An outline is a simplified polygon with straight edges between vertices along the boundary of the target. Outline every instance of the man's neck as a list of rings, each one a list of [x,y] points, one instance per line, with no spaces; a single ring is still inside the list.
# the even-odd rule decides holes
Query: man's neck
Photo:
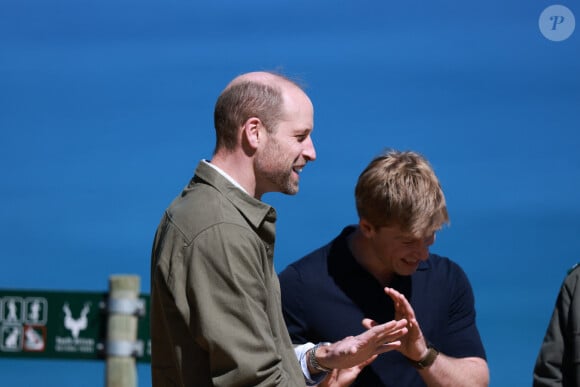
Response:
[[[353,256],[357,263],[373,276],[382,286],[386,286],[390,284],[394,277],[395,273],[387,268],[385,266],[376,256],[370,246],[366,237],[365,237],[357,226],[356,230],[347,237],[348,246]]]
[[[257,199],[261,199],[260,197],[256,197],[256,180],[253,171],[253,166],[247,164],[252,161],[244,157],[240,157],[234,152],[225,154],[221,152],[214,155],[211,160],[210,163],[219,169],[251,196]]]

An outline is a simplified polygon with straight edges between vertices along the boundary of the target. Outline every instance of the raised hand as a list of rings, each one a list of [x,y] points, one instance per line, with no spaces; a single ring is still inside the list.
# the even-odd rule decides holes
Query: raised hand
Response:
[[[320,364],[328,368],[339,369],[345,369],[365,364],[370,359],[379,354],[400,348],[401,342],[401,338],[408,332],[406,319],[399,320],[395,320],[382,324],[374,324],[370,325],[364,322],[369,319],[363,320],[363,326],[368,327],[366,331],[356,336],[350,336],[329,345],[319,347],[316,356]]]
[[[393,301],[395,309],[395,319],[403,319],[408,321],[408,334],[401,338],[401,344],[398,350],[405,356],[411,359],[418,360],[422,358],[427,352],[427,344],[423,335],[419,324],[415,316],[414,310],[404,295],[392,288],[386,287],[384,288],[385,293],[390,296]],[[379,325],[377,323],[371,320],[367,320],[362,324],[368,328]]]

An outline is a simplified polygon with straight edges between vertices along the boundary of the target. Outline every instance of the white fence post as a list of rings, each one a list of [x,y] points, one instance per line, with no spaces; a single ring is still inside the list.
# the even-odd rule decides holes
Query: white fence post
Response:
[[[140,277],[133,275],[114,275],[109,278],[109,295],[107,309],[108,313],[105,349],[106,353],[106,387],[137,387],[136,356],[143,354],[143,343],[137,340],[138,315],[144,314],[144,302],[139,299],[140,287]]]

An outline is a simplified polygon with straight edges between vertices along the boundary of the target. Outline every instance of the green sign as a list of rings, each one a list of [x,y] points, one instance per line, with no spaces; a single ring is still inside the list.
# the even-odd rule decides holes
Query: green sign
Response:
[[[107,316],[107,293],[99,292],[73,292],[0,290],[0,357],[35,358],[92,359],[106,359],[105,351]],[[145,316],[140,316],[138,322],[138,339],[143,343],[144,353],[136,356],[136,361],[151,362],[151,347],[149,329],[149,295],[140,295],[145,303]]]

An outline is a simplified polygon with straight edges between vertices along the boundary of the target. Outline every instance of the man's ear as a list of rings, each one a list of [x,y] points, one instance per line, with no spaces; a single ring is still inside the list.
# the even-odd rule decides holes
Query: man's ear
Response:
[[[360,218],[359,223],[359,228],[365,238],[371,238],[374,236],[376,229],[372,224],[365,219],[364,218]]]
[[[260,119],[256,117],[251,117],[243,124],[241,133],[242,139],[242,143],[247,145],[250,149],[254,150],[258,148],[259,143],[262,139],[262,134],[260,128],[263,126]]]

